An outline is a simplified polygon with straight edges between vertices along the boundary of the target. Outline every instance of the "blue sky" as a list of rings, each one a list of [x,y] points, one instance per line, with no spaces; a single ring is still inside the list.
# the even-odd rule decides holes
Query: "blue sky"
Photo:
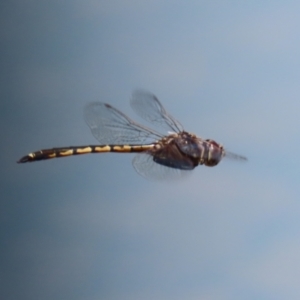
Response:
[[[300,93],[300,37],[299,4],[295,1],[200,1],[78,1],[15,1],[0,3],[1,79],[1,195],[0,220],[1,224],[0,293],[2,299],[103,299],[108,300],[121,299],[166,300],[299,299],[300,249],[299,129]],[[183,124],[186,130],[222,143],[229,150],[249,157],[247,164],[226,160],[215,168],[197,167],[188,178],[174,182],[151,182],[139,176],[131,165],[132,154],[108,154],[90,155],[19,165],[15,161],[29,152],[46,148],[97,143],[83,119],[83,108],[88,102],[101,101],[110,103],[137,120],[129,105],[130,93],[137,88],[144,88],[156,94],[169,112]]]

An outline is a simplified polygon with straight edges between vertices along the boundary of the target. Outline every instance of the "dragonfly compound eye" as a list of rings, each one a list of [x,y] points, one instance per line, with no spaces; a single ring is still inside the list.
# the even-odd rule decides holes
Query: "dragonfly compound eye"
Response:
[[[208,154],[208,158],[205,163],[206,166],[216,166],[221,160],[223,156],[223,150],[222,146],[221,146],[215,142],[214,141],[210,141],[210,144]]]

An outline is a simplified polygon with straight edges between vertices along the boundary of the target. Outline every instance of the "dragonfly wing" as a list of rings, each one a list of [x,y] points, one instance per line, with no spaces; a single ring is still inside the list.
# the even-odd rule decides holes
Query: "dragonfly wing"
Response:
[[[137,90],[133,93],[131,101],[131,105],[134,111],[141,117],[145,120],[153,124],[169,131],[178,132],[183,131],[183,128],[179,121],[178,121],[173,117],[169,114],[167,112],[161,103],[155,95],[149,92],[141,90]]]
[[[86,122],[95,138],[102,144],[139,144],[144,143],[148,140],[156,140],[161,138],[162,136],[158,133],[151,129],[141,125],[135,122],[128,117],[124,114],[115,108],[108,104],[99,102],[94,102],[86,106],[84,112],[84,117]]]
[[[225,151],[225,153],[224,157],[227,158],[238,161],[245,162],[248,160],[246,157],[236,154],[231,152]]]
[[[167,166],[162,164],[160,164],[154,161],[154,157],[149,153],[145,152],[146,153],[139,153],[134,157],[133,162],[133,166],[137,172],[137,173],[146,178],[152,180],[170,180],[179,179],[190,174],[190,171]]]

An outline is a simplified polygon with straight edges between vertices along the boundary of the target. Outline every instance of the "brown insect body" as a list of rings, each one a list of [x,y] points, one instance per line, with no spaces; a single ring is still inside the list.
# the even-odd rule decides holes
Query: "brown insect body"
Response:
[[[208,139],[204,140],[191,133],[184,131],[182,125],[174,118],[168,114],[160,102],[153,94],[143,91],[138,91],[133,94],[131,103],[134,110],[143,118],[151,123],[168,129],[175,132],[165,136],[152,129],[137,123],[115,108],[108,104],[99,102],[92,103],[85,108],[85,119],[93,134],[100,143],[100,145],[78,146],[55,148],[42,150],[30,153],[19,160],[18,163],[30,162],[74,155],[93,153],[115,152],[124,153],[139,152],[133,162],[134,166],[138,173],[146,177],[156,177],[168,176],[169,170],[179,170],[186,171],[194,169],[197,165],[215,166],[221,161],[223,157],[228,155],[232,158],[240,160],[246,160],[246,158],[232,153],[226,152],[222,146],[213,140]],[[145,142],[151,138],[153,142]]]

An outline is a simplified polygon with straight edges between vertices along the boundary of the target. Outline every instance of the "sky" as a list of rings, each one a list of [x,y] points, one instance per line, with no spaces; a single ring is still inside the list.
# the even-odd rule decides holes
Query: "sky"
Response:
[[[299,181],[300,159],[300,55],[300,4],[296,1],[199,1],[73,0],[59,1],[11,0],[0,3],[0,86],[1,165],[0,196],[0,298],[10,300],[18,299],[111,300],[171,300],[300,299],[300,190]],[[132,91],[137,88],[149,90],[157,96],[169,112],[184,125],[185,130],[221,143],[230,151],[248,157],[246,164],[226,159],[214,168],[199,166],[188,177],[173,181],[150,181],[138,175],[132,166],[133,154],[95,154],[17,165],[18,159],[30,152],[53,147],[98,144],[83,119],[83,109],[87,103],[98,101],[110,103],[139,122],[129,104]]]

